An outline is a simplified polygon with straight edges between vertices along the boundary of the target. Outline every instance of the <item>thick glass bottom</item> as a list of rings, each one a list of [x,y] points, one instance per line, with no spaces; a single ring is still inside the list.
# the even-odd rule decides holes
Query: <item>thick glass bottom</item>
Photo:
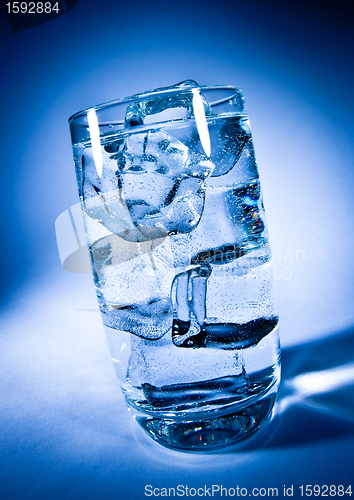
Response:
[[[276,397],[275,389],[255,403],[238,411],[237,407],[229,408],[229,413],[220,415],[223,411],[208,413],[196,419],[164,418],[143,415],[133,410],[135,419],[150,437],[164,447],[185,452],[214,452],[226,447],[239,444],[244,444],[253,437],[270,421]]]
[[[243,444],[256,434],[270,420],[280,377],[279,341],[277,327],[255,345],[243,349],[197,348],[184,348],[175,346],[168,335],[154,341],[141,339],[126,332],[118,332],[106,327],[107,335],[116,371],[127,403],[134,417],[149,436],[163,446],[186,452],[214,452],[227,446]]]

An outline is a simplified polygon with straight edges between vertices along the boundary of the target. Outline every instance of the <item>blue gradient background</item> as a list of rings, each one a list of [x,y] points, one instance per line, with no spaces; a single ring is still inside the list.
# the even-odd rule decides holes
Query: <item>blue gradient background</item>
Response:
[[[49,23],[13,35],[4,8],[1,4],[1,160],[2,192],[0,379],[0,497],[6,499],[82,499],[144,499],[144,484],[160,487],[219,485],[227,487],[278,487],[281,498],[284,485],[294,485],[294,498],[299,498],[298,484],[350,484],[353,479],[354,419],[354,375],[341,384],[341,367],[354,362],[354,328],[353,189],[354,185],[353,152],[353,12],[347,3],[258,1],[224,1],[134,2],[81,0],[72,11]],[[283,355],[283,380],[278,414],[265,441],[258,449],[200,457],[170,452],[149,442],[133,422],[122,399],[108,353],[95,298],[91,276],[70,274],[61,269],[53,225],[59,214],[78,201],[67,119],[73,113],[89,106],[148,89],[172,84],[190,77],[202,84],[233,84],[243,89],[251,122],[275,260]],[[335,389],[312,387],[313,398],[289,398],[292,379],[315,370],[323,371],[331,369],[339,381]]]

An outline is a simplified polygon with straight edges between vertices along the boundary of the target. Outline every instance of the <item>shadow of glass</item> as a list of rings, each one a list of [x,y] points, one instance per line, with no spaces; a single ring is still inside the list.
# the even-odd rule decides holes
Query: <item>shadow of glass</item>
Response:
[[[267,433],[269,438],[263,447],[272,448],[295,446],[303,444],[336,439],[354,434],[354,327],[343,332],[318,340],[284,349],[282,353],[282,381],[280,386],[275,415],[270,425]]]

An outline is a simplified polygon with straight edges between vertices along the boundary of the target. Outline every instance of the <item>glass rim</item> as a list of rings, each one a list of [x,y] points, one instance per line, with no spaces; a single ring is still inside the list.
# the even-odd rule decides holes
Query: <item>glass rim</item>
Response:
[[[189,85],[191,86],[163,88],[149,91],[146,92],[134,94],[130,96],[119,98],[86,108],[71,115],[68,120],[70,125],[75,122],[75,120],[88,114],[88,112],[93,110],[98,111],[120,104],[125,103],[142,100],[144,98],[148,98],[152,96],[162,95],[181,92],[191,92],[195,90],[203,91],[226,90],[234,91],[234,95],[223,98],[210,103],[210,106],[214,106],[230,100],[237,94],[241,94],[243,97],[243,92],[240,88],[230,85],[201,85],[195,86]]]

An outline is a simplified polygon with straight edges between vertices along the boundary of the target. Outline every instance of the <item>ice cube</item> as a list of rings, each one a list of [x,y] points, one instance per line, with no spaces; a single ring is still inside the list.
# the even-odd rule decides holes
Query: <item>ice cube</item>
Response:
[[[119,195],[118,182],[116,174],[116,163],[103,149],[102,154],[103,165],[102,174],[99,178],[95,165],[92,153],[92,148],[88,146],[84,149],[82,158],[83,170],[81,190],[81,194],[85,211],[88,216],[99,221],[102,225],[115,234],[122,236],[134,232],[134,238],[136,241],[136,229],[132,221],[126,205]]]
[[[102,316],[104,325],[116,329],[128,332],[142,338],[150,340],[155,340],[164,336],[167,332],[171,330],[172,324],[172,313],[170,301],[168,297],[157,297],[149,301],[143,302],[117,308],[107,308],[102,312]]]
[[[211,159],[215,164],[215,168],[212,175],[213,177],[227,174],[238,162],[245,147],[251,137],[251,134],[248,122],[245,118],[235,117],[230,117],[221,121],[217,121],[213,124],[209,126],[209,132],[211,139]]]
[[[92,254],[95,262],[96,280],[101,292],[101,297],[103,321],[106,326],[126,331],[147,339],[155,339],[159,338],[172,329],[172,308],[169,295],[174,274],[173,262],[168,240],[163,239],[157,247],[153,247],[151,242],[140,243],[127,241],[114,235],[112,235],[92,245]]]
[[[218,263],[218,260],[222,264],[233,258],[239,257],[237,250],[237,245],[241,243],[244,237],[242,226],[235,224],[228,209],[227,202],[227,191],[215,189],[217,190],[208,191],[205,200],[205,204],[202,217],[196,229],[190,235],[189,241],[193,264],[202,264],[205,262]]]
[[[125,120],[125,127],[129,128],[148,123],[166,121],[171,119],[184,118],[191,116],[195,116],[195,105],[193,89],[198,87],[198,83],[190,79],[169,87],[159,88],[137,95],[139,99],[128,106],[126,111]],[[203,104],[205,115],[210,115],[211,111],[210,107],[205,97],[197,90],[200,100]],[[165,111],[162,121],[160,114]],[[155,92],[160,92],[160,97],[156,96]],[[147,99],[142,99],[145,95]]]
[[[207,349],[184,349],[176,346],[172,343],[169,335],[165,335],[160,339],[153,342],[133,336],[131,340],[131,358],[130,358],[127,378],[134,387],[141,387],[144,383],[157,387],[171,386],[165,390],[172,389],[172,384],[183,384],[199,382],[209,382],[212,376],[213,380],[225,377],[242,377],[242,386],[245,382],[242,355],[238,351],[231,354],[227,351],[215,348]],[[188,399],[188,391],[185,391],[186,399]],[[213,390],[214,396],[217,391]]]
[[[183,143],[164,132],[152,130],[147,132],[132,134],[127,136],[114,155],[118,164],[117,174],[120,191],[120,198],[128,209],[132,221],[142,235],[150,239],[155,239],[169,234],[188,233],[197,226],[203,210],[205,191],[204,181],[211,173],[214,167],[213,163],[204,155],[190,152],[188,148]]]

